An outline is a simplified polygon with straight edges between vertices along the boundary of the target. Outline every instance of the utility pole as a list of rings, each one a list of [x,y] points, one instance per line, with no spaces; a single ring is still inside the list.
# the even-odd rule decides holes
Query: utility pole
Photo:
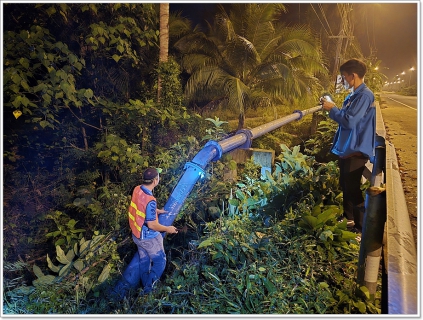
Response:
[[[334,64],[333,73],[332,75],[334,79],[335,83],[335,90],[336,88],[336,84],[337,76],[339,72],[339,69],[341,62],[344,59],[345,53],[350,43],[350,40],[354,39],[353,32],[354,25],[351,20],[351,16],[350,11],[351,13],[353,4],[343,3],[339,3],[337,4],[341,19],[341,24],[339,34],[336,36],[329,36],[329,39],[338,39],[336,47],[335,59]],[[344,45],[344,39],[346,40]]]

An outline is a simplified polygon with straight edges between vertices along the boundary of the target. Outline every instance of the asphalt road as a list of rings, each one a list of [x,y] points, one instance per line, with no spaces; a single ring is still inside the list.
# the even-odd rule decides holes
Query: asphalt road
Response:
[[[406,96],[390,93],[386,92],[382,92],[382,96],[384,96],[389,99],[389,100],[401,105],[407,107],[417,110],[417,96]]]
[[[418,187],[418,138],[418,127],[417,96],[404,96],[383,92],[381,95],[381,100],[380,104],[382,116],[387,134],[387,140],[394,145],[396,152],[406,201],[415,243],[417,248],[417,225],[418,199],[417,195]]]
[[[417,136],[418,133],[417,128],[418,119],[417,104],[417,96],[404,96],[391,93],[382,92],[381,97],[389,106],[390,111],[394,114],[400,113],[400,116],[397,118],[391,118],[390,121],[394,121],[398,123],[404,132]]]

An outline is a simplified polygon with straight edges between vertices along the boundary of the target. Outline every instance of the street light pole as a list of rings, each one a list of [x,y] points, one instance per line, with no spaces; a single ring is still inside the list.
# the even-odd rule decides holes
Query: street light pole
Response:
[[[410,70],[411,72],[409,78],[409,88],[411,84],[411,79],[412,71],[416,70],[413,68],[415,67],[411,67]]]

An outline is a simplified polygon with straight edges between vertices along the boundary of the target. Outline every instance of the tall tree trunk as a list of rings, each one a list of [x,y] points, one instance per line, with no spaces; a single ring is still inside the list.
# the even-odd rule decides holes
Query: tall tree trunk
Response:
[[[85,128],[83,123],[82,125],[81,123],[81,130],[83,138],[84,143],[84,147],[85,151],[88,151],[89,147],[88,149],[88,141]],[[80,108],[80,112],[81,118],[83,118],[82,111]]]
[[[238,131],[244,128],[245,122],[245,116],[244,112],[243,112],[239,114],[238,123],[237,131]]]
[[[88,146],[88,142],[85,128],[83,126],[81,129],[84,142],[84,147],[85,151],[88,151],[89,147]]]
[[[160,46],[159,61],[159,65],[164,62],[168,62],[168,57],[169,35],[169,3],[160,3]],[[159,73],[158,80],[158,84],[157,101],[160,102],[161,92],[161,78]]]

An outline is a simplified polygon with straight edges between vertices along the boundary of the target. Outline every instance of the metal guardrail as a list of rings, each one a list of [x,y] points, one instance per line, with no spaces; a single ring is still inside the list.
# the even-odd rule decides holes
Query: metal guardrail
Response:
[[[392,144],[386,143],[386,191],[387,217],[385,226],[384,249],[384,268],[387,274],[387,314],[417,314],[418,304],[418,299],[417,254],[406,202],[403,190],[395,148]]]
[[[366,211],[359,260],[357,281],[361,284],[366,285],[371,293],[375,293],[381,253],[383,257],[382,292],[382,299],[383,303],[382,312],[389,314],[418,314],[418,299],[417,254],[402,183],[396,154],[394,146],[385,140],[386,132],[379,104],[376,102],[376,128],[377,140],[376,155],[372,171],[371,186],[366,194]]]

